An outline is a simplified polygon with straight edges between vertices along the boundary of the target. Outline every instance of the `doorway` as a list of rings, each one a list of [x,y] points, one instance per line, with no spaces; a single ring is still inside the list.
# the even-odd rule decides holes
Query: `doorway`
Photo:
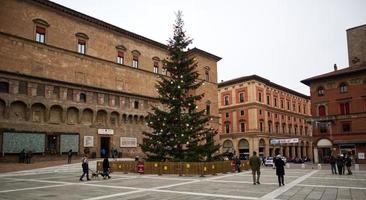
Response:
[[[58,137],[59,139],[58,135],[47,135],[47,143],[46,152],[50,154],[57,154],[58,152]]]
[[[100,157],[102,158],[109,157],[109,152],[110,142],[110,138],[108,137],[101,137],[100,144]]]

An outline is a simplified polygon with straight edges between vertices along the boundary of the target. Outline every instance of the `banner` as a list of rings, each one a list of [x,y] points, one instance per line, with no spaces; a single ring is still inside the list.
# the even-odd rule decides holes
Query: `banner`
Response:
[[[295,143],[299,143],[299,139],[297,138],[291,138],[289,139],[271,139],[270,143],[273,144],[286,144]]]

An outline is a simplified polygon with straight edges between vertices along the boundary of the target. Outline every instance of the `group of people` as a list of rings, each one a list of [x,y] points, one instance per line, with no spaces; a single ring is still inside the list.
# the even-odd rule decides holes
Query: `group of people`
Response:
[[[351,154],[347,154],[347,156],[345,156],[342,154],[341,154],[336,157],[333,155],[332,154],[329,160],[330,164],[331,164],[331,168],[332,174],[337,174],[337,168],[338,170],[338,174],[340,175],[344,175],[345,173],[345,171],[346,167],[348,172],[347,175],[352,175],[351,167],[352,165],[352,159],[350,155]]]
[[[261,172],[260,171],[260,167],[262,162],[260,158],[258,157],[256,152],[254,150],[253,154],[254,155],[250,157],[249,162],[250,167],[251,167],[253,179],[253,185],[261,184],[260,183],[260,176]],[[282,159],[280,155],[278,155],[274,160],[274,164],[276,168],[276,175],[278,176],[278,180],[279,186],[285,186],[284,182],[285,168],[284,170],[285,163]]]
[[[83,172],[79,180],[82,181],[83,181],[84,176],[86,176],[88,182],[89,181],[91,180],[89,176],[89,170],[90,172],[88,160],[86,154],[82,159],[82,168]],[[109,179],[111,178],[110,173],[110,167],[108,157],[105,157],[103,161],[103,172],[99,174],[105,179],[107,178]]]
[[[31,159],[33,156],[33,154],[31,150],[30,150],[26,152],[24,148],[20,153],[19,156],[19,163],[24,163],[29,164],[31,163]]]

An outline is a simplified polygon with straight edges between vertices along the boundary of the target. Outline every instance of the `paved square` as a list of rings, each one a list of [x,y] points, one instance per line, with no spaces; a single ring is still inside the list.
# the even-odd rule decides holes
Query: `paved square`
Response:
[[[327,200],[338,199],[353,199],[366,200],[366,171],[356,171],[352,176],[346,176],[332,175],[329,170],[297,169],[287,169],[285,177],[285,187],[278,187],[275,171],[271,168],[261,168],[261,185],[252,185],[251,172],[247,171],[240,173],[221,174],[216,176],[196,177],[180,177],[176,175],[165,175],[161,176],[153,175],[146,175],[115,173],[112,174],[112,179],[104,180],[100,177],[91,181],[80,182],[78,179],[81,174],[81,168],[80,164],[73,164],[19,172],[5,173],[0,174],[0,199],[15,199],[19,200],[32,199],[38,200],[47,199],[83,199],[88,200],[107,199],[123,199],[138,200],[153,199],[157,200],[168,199],[180,200],[187,199],[221,199],[317,199]],[[95,161],[90,163],[91,166],[95,166]]]

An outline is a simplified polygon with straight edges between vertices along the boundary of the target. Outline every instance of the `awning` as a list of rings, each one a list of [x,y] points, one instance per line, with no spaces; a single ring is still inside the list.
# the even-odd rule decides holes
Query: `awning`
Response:
[[[322,148],[328,147],[332,147],[332,142],[330,140],[326,139],[320,139],[317,143],[317,147]]]
[[[334,144],[366,144],[366,140],[336,140],[335,139]]]

